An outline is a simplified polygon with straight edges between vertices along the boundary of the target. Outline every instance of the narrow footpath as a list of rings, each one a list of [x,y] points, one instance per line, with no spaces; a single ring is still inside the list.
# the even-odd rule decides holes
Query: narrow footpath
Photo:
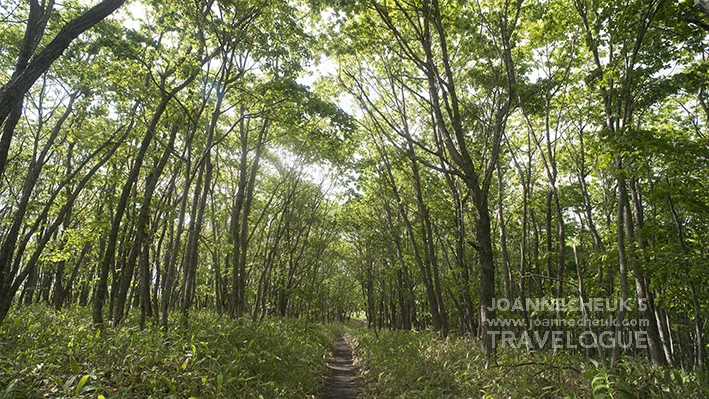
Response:
[[[342,336],[337,336],[334,341],[334,352],[332,358],[329,359],[327,365],[330,370],[329,374],[325,381],[322,399],[357,399],[357,378],[356,371],[353,365],[352,348]]]

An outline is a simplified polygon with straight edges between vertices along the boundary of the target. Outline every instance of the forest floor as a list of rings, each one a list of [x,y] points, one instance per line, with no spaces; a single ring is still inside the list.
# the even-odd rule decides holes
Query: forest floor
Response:
[[[347,324],[323,324],[285,318],[271,318],[256,323],[246,320],[236,320],[207,311],[192,312],[188,325],[178,322],[180,314],[174,314],[168,332],[150,324],[143,331],[139,327],[137,311],[129,316],[121,326],[97,330],[91,325],[91,308],[72,308],[57,312],[48,306],[34,305],[14,310],[0,326],[0,399],[182,399],[186,398],[243,399],[447,399],[473,398],[498,399],[508,398],[633,399],[651,398],[670,399],[709,399],[709,372],[693,372],[667,367],[655,368],[645,358],[623,357],[614,371],[607,370],[597,361],[576,353],[539,350],[530,352],[509,348],[499,348],[496,365],[485,368],[477,339],[452,336],[445,338],[431,331],[373,331],[354,321]]]
[[[323,377],[328,372],[323,360],[331,354],[331,339],[337,327],[284,318],[269,319],[256,323],[245,320],[235,320],[206,311],[191,312],[189,327],[182,324],[177,313],[173,315],[169,331],[165,332],[151,324],[144,331],[138,328],[138,314],[131,314],[120,327],[97,330],[91,325],[91,308],[74,308],[56,312],[48,306],[35,305],[14,310],[0,326],[0,399],[142,399],[149,398],[172,399],[198,398],[233,399],[313,399],[322,391]]]
[[[334,351],[332,356],[327,363],[329,374],[325,381],[325,385],[323,391],[323,399],[356,399],[358,387],[358,379],[356,370],[353,364],[352,347],[342,335],[334,337]]]

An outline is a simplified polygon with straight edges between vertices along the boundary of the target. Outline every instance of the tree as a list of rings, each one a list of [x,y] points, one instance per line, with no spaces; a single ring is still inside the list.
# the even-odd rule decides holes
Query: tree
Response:
[[[472,5],[444,6],[434,0],[414,4],[398,2],[368,2],[364,6],[371,15],[362,25],[355,24],[352,29],[367,29],[373,37],[363,51],[383,54],[375,58],[381,63],[384,76],[389,82],[379,88],[374,80],[368,80],[368,73],[375,77],[383,72],[350,70],[346,73],[354,83],[350,90],[358,97],[365,108],[376,109],[377,118],[383,118],[393,137],[404,137],[410,148],[417,147],[424,153],[437,157],[445,165],[444,172],[453,174],[462,179],[470,193],[474,208],[475,238],[471,243],[477,252],[480,263],[480,297],[479,302],[482,345],[489,359],[494,353],[494,346],[487,332],[490,321],[496,317],[492,305],[495,294],[495,267],[488,201],[490,188],[507,120],[515,104],[516,74],[512,51],[515,31],[521,10],[521,2],[488,5],[491,10],[475,9]],[[394,113],[386,115],[378,98],[395,98],[398,104],[411,101],[423,103],[422,113],[428,120],[424,123],[434,134],[428,141],[406,137],[406,122]],[[464,62],[448,52],[452,42],[468,51],[464,57],[478,57],[479,67],[468,77],[457,66]],[[405,69],[389,65],[404,61]],[[363,33],[353,30],[347,34],[363,37]],[[478,22],[480,29],[476,30],[471,20]],[[468,96],[469,92],[490,94]],[[359,58],[357,52],[353,52],[354,61]],[[420,159],[409,150],[409,156]],[[482,42],[490,47],[477,46]]]
[[[41,4],[36,0],[31,0],[29,13],[22,46],[11,79],[0,88],[0,125],[3,131],[0,140],[0,176],[4,173],[11,141],[17,124],[22,114],[22,105],[25,95],[32,86],[53,64],[77,37],[97,24],[121,6],[126,0],[104,0],[74,19],[65,24],[52,40],[41,51],[37,51],[41,40],[44,35],[46,26],[54,7],[54,0]]]

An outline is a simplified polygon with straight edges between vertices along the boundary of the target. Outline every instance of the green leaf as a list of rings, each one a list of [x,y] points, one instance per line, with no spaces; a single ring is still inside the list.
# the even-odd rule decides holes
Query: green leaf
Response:
[[[159,379],[169,388],[171,392],[175,392],[175,387],[171,380],[167,378],[167,377],[163,375],[159,375]]]
[[[80,370],[79,369],[78,363],[74,356],[70,352],[69,356],[70,364],[72,372],[72,373],[76,375],[79,374]]]
[[[82,393],[82,389],[88,380],[89,376],[90,375],[84,375],[79,381],[77,385],[76,392],[77,396],[81,391]]]

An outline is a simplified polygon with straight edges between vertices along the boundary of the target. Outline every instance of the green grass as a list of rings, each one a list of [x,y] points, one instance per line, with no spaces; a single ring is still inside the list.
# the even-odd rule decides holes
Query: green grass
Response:
[[[236,321],[208,312],[194,312],[188,329],[181,328],[178,315],[173,315],[174,326],[166,335],[152,327],[141,332],[130,317],[123,326],[99,332],[92,327],[89,309],[73,309],[57,313],[47,307],[33,306],[14,311],[0,327],[0,399],[69,398],[264,398],[315,398],[320,390],[325,369],[324,361],[331,347],[331,335],[347,331],[354,342],[357,361],[366,382],[361,399],[555,398],[706,398],[709,391],[706,373],[687,373],[676,369],[654,369],[643,359],[624,358],[613,375],[582,356],[563,353],[554,356],[548,351],[527,352],[511,349],[499,350],[497,365],[485,369],[478,341],[465,338],[442,338],[431,332],[381,331],[378,338],[359,323],[324,325],[288,319],[273,319],[258,323]]]
[[[100,398],[102,394],[106,399],[119,398],[310,398],[318,393],[324,371],[324,359],[330,348],[330,331],[321,325],[294,320],[268,320],[261,323],[239,322],[207,312],[196,312],[191,315],[189,329],[180,328],[178,314],[173,318],[175,326],[165,335],[156,328],[138,330],[135,320],[128,320],[124,326],[99,332],[92,327],[89,309],[68,310],[57,313],[45,307],[34,306],[16,311],[9,316],[0,327],[0,398]]]
[[[350,334],[354,337],[356,357],[366,382],[363,399],[375,398],[379,399],[402,398],[412,399],[509,398],[592,398],[596,399],[615,398],[706,398],[709,391],[706,374],[688,373],[673,369],[655,369],[645,360],[626,358],[620,363],[615,374],[611,374],[596,363],[577,355],[562,353],[554,356],[550,351],[527,352],[513,349],[499,351],[497,365],[485,369],[478,341],[473,339],[453,338],[442,339],[430,332],[380,331],[378,340],[372,331],[364,329],[351,329]]]

